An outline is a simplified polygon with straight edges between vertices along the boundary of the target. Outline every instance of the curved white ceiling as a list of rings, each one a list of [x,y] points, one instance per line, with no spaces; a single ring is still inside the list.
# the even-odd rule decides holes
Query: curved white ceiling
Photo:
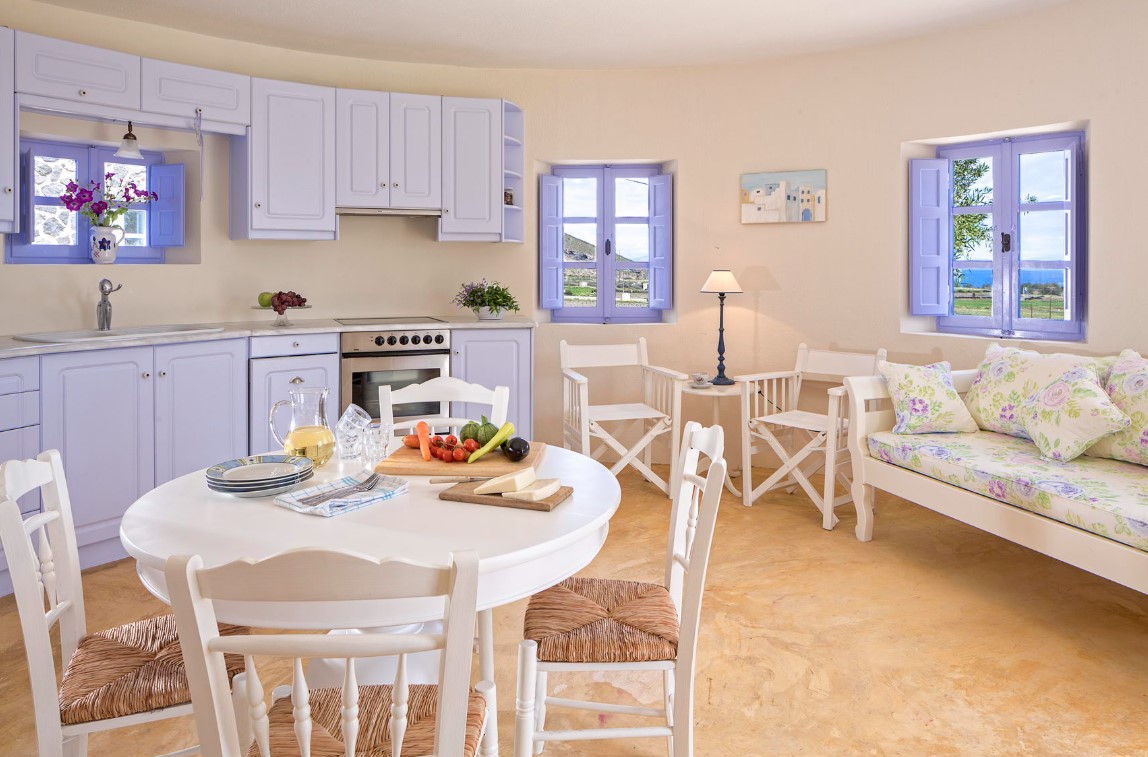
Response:
[[[1068,0],[353,0],[351,0],[37,0],[43,3],[205,34],[291,49],[384,60],[483,67],[544,68],[598,68],[687,66],[742,63],[896,39],[955,26],[991,21],[1037,8],[1060,4]]]

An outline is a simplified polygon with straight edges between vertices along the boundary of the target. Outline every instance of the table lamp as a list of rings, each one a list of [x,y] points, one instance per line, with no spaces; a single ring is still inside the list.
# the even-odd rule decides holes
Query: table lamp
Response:
[[[729,269],[715,269],[710,274],[700,291],[704,293],[717,293],[719,297],[719,325],[717,349],[718,353],[717,373],[711,382],[715,385],[731,385],[735,382],[726,376],[724,370],[724,301],[727,293],[739,293],[744,292]]]

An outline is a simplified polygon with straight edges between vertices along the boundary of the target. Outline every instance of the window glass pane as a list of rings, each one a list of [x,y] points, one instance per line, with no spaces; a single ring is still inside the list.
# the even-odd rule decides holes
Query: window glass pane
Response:
[[[45,197],[58,197],[65,192],[67,183],[76,180],[76,160],[69,158],[60,158],[48,156],[36,155],[34,159],[34,192],[36,196]]]
[[[597,273],[595,268],[566,268],[564,272],[564,307],[594,307],[597,302]]]
[[[147,191],[147,171],[146,166],[111,162],[105,162],[104,167],[105,173],[113,173],[113,177],[107,180],[107,188],[111,194],[120,195],[124,186],[133,181],[139,191]],[[97,181],[103,181],[104,177],[99,177]]]
[[[1020,214],[1020,230],[1019,247],[1022,260],[1038,260],[1061,261],[1068,259],[1070,252],[1068,244],[1068,211],[1037,211],[1035,212],[1024,212]]]
[[[127,246],[147,246],[147,210],[130,210],[113,224],[125,230],[124,240],[121,244]]]
[[[1022,268],[1019,276],[1020,292],[1018,315],[1023,318],[1054,320],[1065,320],[1069,319],[1065,296],[1066,270],[1032,269]]]
[[[563,178],[562,182],[563,190],[563,213],[565,217],[598,217],[598,179],[591,177],[583,178]]]
[[[991,317],[992,313],[993,291],[992,292],[993,274],[992,269],[953,269],[954,290],[953,315],[959,315]]]
[[[993,259],[993,229],[992,214],[965,214],[961,215],[953,215],[953,260],[965,260],[988,261]]]
[[[649,179],[645,177],[615,178],[615,217],[649,217]]]
[[[992,158],[985,157],[952,160],[953,176],[953,207],[964,207],[990,205],[993,201],[993,185]]]
[[[34,209],[34,226],[32,244],[41,245],[73,245],[77,243],[77,214],[70,211],[60,205],[36,205]]]
[[[648,269],[620,269],[616,270],[615,293],[615,304],[619,307],[649,308],[649,273]]]
[[[1068,199],[1067,181],[1068,177],[1069,151],[1061,151],[1021,154],[1019,158],[1020,182],[1020,198],[1022,203],[1049,201],[1064,201]]]
[[[615,228],[616,242],[615,256],[619,263],[630,262],[649,262],[649,224],[617,224]]]
[[[596,260],[597,225],[593,223],[585,224],[565,223],[564,228],[564,252],[563,259],[567,262],[592,262]]]

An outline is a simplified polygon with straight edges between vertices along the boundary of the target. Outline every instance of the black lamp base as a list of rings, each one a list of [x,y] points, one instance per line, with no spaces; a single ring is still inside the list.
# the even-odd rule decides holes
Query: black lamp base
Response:
[[[722,291],[719,295],[719,324],[717,349],[718,351],[717,374],[711,381],[712,385],[727,386],[736,383],[725,375],[725,368],[724,317],[724,303],[726,294]]]
[[[731,379],[723,375],[718,375],[710,382],[714,385],[733,385],[735,382]]]

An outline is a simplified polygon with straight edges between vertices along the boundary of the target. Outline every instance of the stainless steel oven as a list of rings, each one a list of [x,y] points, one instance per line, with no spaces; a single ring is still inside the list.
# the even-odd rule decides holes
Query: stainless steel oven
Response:
[[[359,405],[374,418],[379,418],[379,386],[386,385],[398,389],[449,374],[450,331],[441,329],[422,328],[415,330],[410,329],[343,333],[341,337],[341,386],[342,410],[351,403]],[[396,421],[447,413],[446,403],[402,403],[392,408]],[[413,319],[405,319],[403,323],[411,323]]]

